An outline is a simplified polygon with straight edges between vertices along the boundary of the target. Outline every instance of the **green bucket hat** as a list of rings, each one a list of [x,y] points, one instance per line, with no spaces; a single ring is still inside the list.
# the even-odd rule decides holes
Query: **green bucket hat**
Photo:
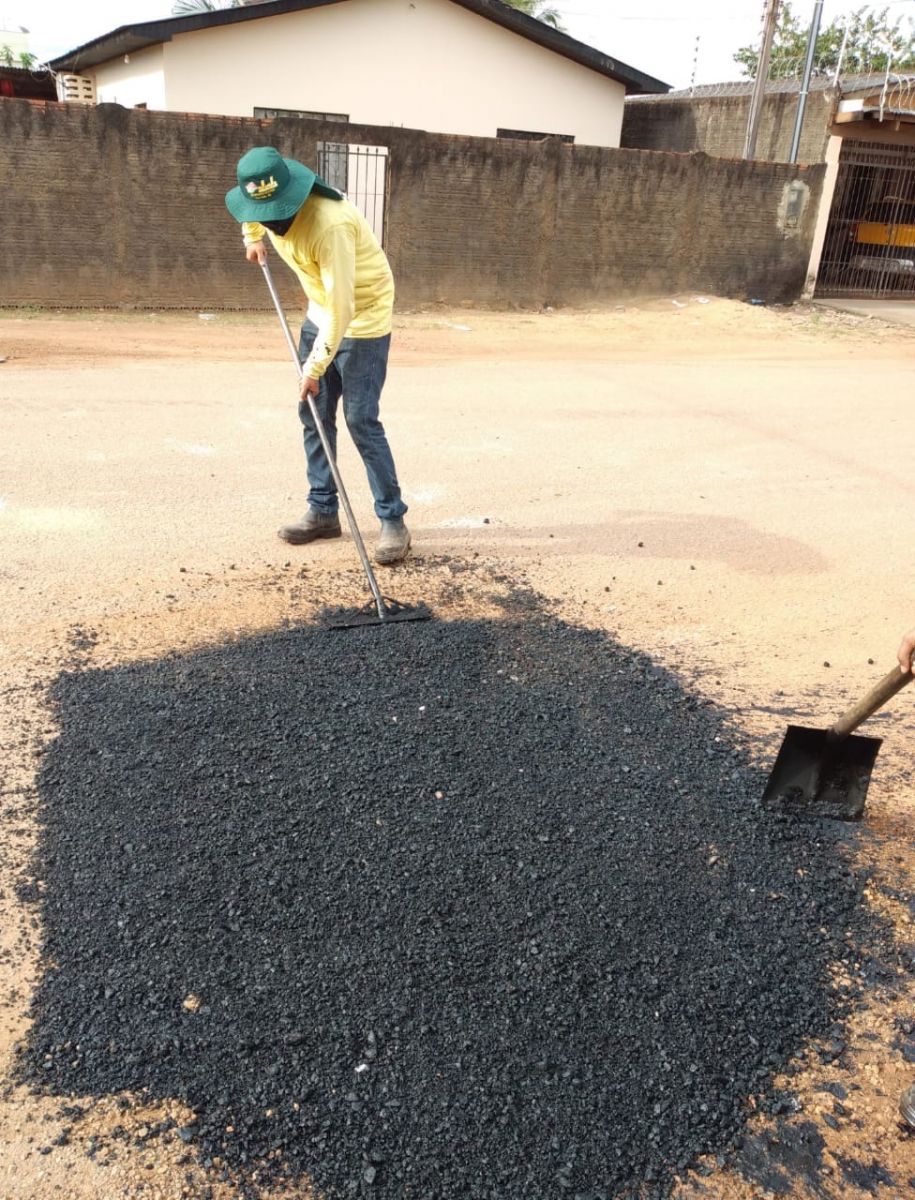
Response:
[[[296,160],[283,158],[274,147],[254,147],[238,161],[237,172],[238,186],[230,190],[225,197],[226,206],[233,217],[240,222],[251,222],[285,220],[293,216],[312,192],[336,200],[342,199],[342,194],[319,177],[312,170]]]

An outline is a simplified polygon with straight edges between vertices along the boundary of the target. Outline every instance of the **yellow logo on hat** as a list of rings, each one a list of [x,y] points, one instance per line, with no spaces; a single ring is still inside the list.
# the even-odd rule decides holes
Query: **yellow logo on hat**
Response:
[[[261,179],[259,183],[249,182],[246,186],[245,190],[252,199],[257,200],[265,200],[269,199],[279,186],[272,174],[268,181]]]

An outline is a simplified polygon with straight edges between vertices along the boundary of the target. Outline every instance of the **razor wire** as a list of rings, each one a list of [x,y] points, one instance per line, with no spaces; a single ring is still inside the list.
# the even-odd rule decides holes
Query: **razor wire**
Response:
[[[880,105],[880,119],[884,120],[884,113],[888,110],[895,113],[910,113],[915,114],[915,74],[900,76],[888,74],[881,94]]]
[[[811,92],[835,91],[841,97],[868,91],[880,96],[879,103],[880,111],[915,113],[915,72],[898,73],[882,70],[874,72],[844,73],[836,79],[834,65],[827,70],[821,69],[815,73],[810,83]],[[669,100],[749,97],[753,89],[753,81],[744,79],[707,84],[699,84],[669,92],[630,97],[626,102],[632,104],[659,103]],[[797,74],[788,75],[780,71],[778,76],[767,81],[765,90],[767,95],[799,93],[802,81],[803,64]]]

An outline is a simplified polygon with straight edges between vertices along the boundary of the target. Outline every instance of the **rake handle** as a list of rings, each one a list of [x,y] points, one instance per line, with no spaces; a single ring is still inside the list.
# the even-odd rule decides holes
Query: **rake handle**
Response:
[[[836,736],[845,736],[851,733],[860,725],[882,707],[895,695],[914,680],[911,672],[904,673],[897,665],[879,681],[877,685],[839,718],[828,732]]]

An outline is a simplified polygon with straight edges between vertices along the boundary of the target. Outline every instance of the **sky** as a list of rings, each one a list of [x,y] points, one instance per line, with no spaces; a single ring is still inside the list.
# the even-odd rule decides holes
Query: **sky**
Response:
[[[736,49],[759,40],[764,6],[763,0],[635,0],[549,0],[561,13],[566,32],[575,38],[678,88],[692,83],[713,83],[742,77],[732,57]],[[123,24],[165,18],[171,14],[171,0],[23,0],[0,0],[0,28],[26,27],[30,31],[29,49],[45,61]],[[863,5],[867,0],[824,0],[824,24]],[[874,8],[889,7],[891,15],[915,15],[915,0],[875,0]],[[807,24],[816,0],[793,0],[793,10]]]

